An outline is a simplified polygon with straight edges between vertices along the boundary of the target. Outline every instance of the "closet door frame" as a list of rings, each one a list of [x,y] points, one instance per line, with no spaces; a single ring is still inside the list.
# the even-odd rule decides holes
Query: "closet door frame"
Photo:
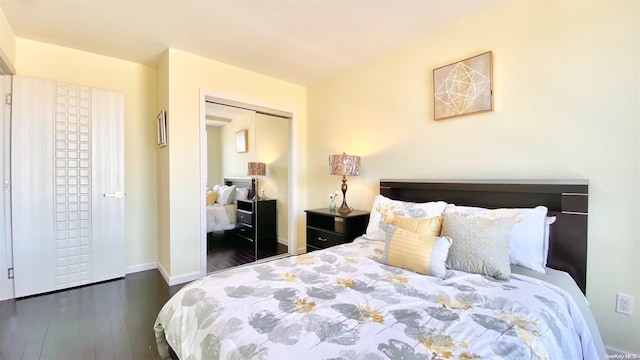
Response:
[[[288,220],[288,254],[294,255],[304,252],[305,248],[298,249],[297,228],[296,215],[300,211],[297,200],[299,196],[297,175],[298,153],[296,143],[293,139],[298,139],[297,113],[291,109],[268,103],[264,103],[254,100],[237,97],[227,94],[200,88],[200,122],[199,126],[200,164],[200,187],[201,191],[200,200],[200,220],[201,224],[200,233],[200,274],[175,281],[168,281],[170,285],[200,278],[207,275],[207,251],[206,206],[207,162],[206,103],[210,101],[222,105],[238,107],[288,119],[290,123],[289,132],[289,154],[288,195],[289,203],[287,216]]]
[[[0,224],[2,224],[0,232],[0,301],[14,298],[13,266],[13,255],[11,231],[11,216],[10,149],[11,111],[11,104],[4,100],[0,113],[0,181],[2,181],[2,190],[0,190]],[[10,99],[11,91],[11,75],[0,75],[0,93],[6,98]]]

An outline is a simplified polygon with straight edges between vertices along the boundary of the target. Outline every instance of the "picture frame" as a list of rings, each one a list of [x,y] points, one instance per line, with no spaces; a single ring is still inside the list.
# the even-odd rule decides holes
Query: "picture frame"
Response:
[[[236,151],[239,153],[243,153],[247,152],[247,130],[241,130],[236,132]]]
[[[157,143],[160,148],[167,146],[167,127],[166,114],[165,110],[161,110],[159,114],[158,114],[156,118],[157,126]]]
[[[433,70],[434,110],[434,120],[438,120],[484,112],[493,111],[492,51],[483,53]]]

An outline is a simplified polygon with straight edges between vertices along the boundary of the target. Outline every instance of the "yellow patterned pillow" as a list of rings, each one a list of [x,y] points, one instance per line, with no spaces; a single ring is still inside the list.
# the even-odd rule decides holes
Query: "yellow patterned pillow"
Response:
[[[445,264],[451,243],[451,239],[446,237],[425,236],[390,225],[385,228],[386,237],[385,242],[385,247],[382,261],[386,264],[411,270],[418,273],[442,278],[446,276],[446,266]]]
[[[402,229],[418,234],[425,236],[433,236],[435,237],[440,236],[441,232],[443,217],[442,215],[429,218],[415,218],[403,217],[399,216],[392,219],[390,223]]]
[[[508,279],[510,275],[509,243],[510,233],[514,223],[513,218],[487,218],[458,213],[445,213],[442,228],[442,235],[451,238],[453,243],[451,247],[447,261],[447,268],[490,276],[499,279]]]
[[[214,205],[217,199],[218,195],[219,194],[215,191],[209,191],[207,192],[206,201],[206,205],[209,206]]]

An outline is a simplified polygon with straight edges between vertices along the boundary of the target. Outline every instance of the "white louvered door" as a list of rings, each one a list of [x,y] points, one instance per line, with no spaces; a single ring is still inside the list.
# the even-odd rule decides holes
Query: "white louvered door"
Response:
[[[92,216],[92,281],[96,282],[125,276],[124,209],[124,191],[125,187],[124,170],[124,100],[123,95],[117,93],[93,89],[92,94],[92,113],[101,115],[93,117],[92,130],[92,152],[93,156],[92,173]]]
[[[103,280],[124,276],[124,197],[106,197],[102,195],[124,191],[123,121],[124,103],[122,95],[75,85],[19,76],[14,76],[13,83],[11,161],[12,183],[12,211],[15,297],[19,297],[77,286]]]

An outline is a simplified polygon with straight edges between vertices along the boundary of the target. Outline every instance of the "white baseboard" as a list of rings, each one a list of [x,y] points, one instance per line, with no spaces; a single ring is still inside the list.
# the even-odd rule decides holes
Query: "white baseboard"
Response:
[[[605,346],[605,349],[609,359],[633,359],[640,358],[638,354],[632,354],[623,350],[617,349],[609,346]],[[636,356],[632,358],[632,355]]]
[[[157,262],[153,262],[151,263],[141,264],[129,266],[126,267],[125,272],[127,274],[150,270],[158,268],[158,264]]]
[[[190,282],[202,278],[202,274],[199,272],[195,272],[191,273],[171,278],[169,284],[171,286],[184,283]]]
[[[168,285],[171,286],[180,284],[193,281],[202,278],[202,274],[199,272],[195,272],[179,276],[174,277],[170,277],[159,262],[157,267],[163,277]]]
[[[170,284],[170,280],[169,276],[164,268],[160,262],[158,262],[157,267],[157,268],[165,280],[165,281],[169,286]]]

